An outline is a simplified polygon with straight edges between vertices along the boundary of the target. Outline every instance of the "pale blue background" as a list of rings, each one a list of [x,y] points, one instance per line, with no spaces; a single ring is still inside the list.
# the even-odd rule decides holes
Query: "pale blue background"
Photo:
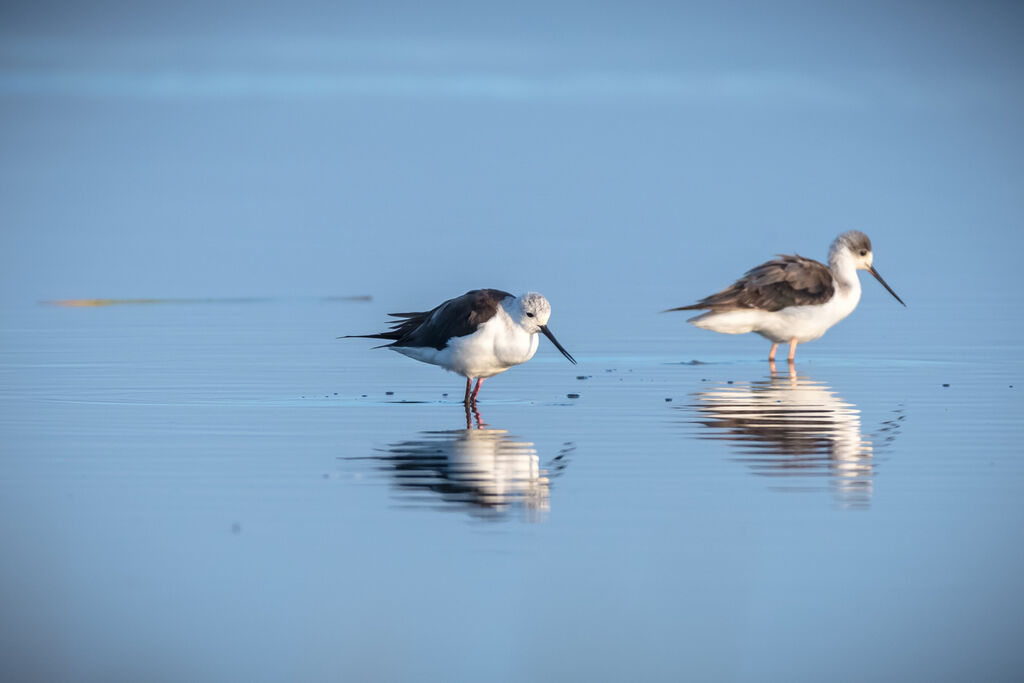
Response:
[[[428,281],[430,297],[478,286],[537,289],[596,315],[595,300],[650,296],[652,310],[692,300],[778,250],[822,258],[833,235],[855,226],[875,238],[879,269],[909,302],[1005,291],[1022,247],[1022,10],[1015,3],[859,3],[844,9],[829,3],[368,3],[241,4],[100,2],[7,4],[0,21],[1,292],[5,302],[68,297],[277,296],[399,292]]]
[[[1024,11],[1015,3],[503,3],[88,3],[9,3],[0,7],[0,563],[0,662],[18,680],[1013,680],[1022,669],[1023,373],[1018,273],[1024,239]],[[851,510],[827,457],[805,476],[760,477],[749,444],[715,436],[693,417],[697,391],[766,381],[765,340],[714,336],[657,311],[705,296],[777,251],[822,258],[835,234],[856,227],[874,238],[877,267],[910,307],[903,309],[867,276],[859,310],[821,340],[800,348],[798,369],[850,405],[874,451],[867,495]],[[543,291],[553,302],[552,328],[581,364],[572,368],[544,340],[535,360],[487,383],[481,407],[486,421],[536,445],[542,466],[568,448],[565,470],[552,479],[549,513],[533,524],[516,508],[490,523],[435,495],[408,506],[388,472],[361,459],[426,432],[463,427],[459,378],[335,335],[377,330],[388,310],[415,310],[478,286]],[[44,299],[256,297],[259,301],[69,309],[39,305]],[[372,302],[342,302],[324,297],[366,294]]]

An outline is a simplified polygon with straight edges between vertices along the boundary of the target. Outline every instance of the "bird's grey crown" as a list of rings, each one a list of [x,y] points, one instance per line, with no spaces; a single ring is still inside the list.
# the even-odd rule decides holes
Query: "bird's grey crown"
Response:
[[[845,248],[858,255],[861,250],[872,251],[871,241],[867,235],[862,232],[856,230],[852,230],[843,233],[837,237],[833,244],[833,250]]]
[[[520,296],[520,301],[524,312],[531,312],[537,314],[546,313],[550,316],[550,304],[544,296],[536,292],[527,292]]]

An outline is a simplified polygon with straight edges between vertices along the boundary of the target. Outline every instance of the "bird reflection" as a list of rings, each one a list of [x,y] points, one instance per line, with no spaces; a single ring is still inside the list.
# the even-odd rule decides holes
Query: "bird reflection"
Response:
[[[746,464],[756,475],[797,478],[827,477],[842,507],[868,507],[872,497],[876,447],[870,436],[863,433],[860,412],[855,405],[845,402],[826,384],[798,375],[791,364],[788,374],[778,374],[773,366],[770,378],[745,384],[728,384],[694,394],[690,409],[696,413],[696,422],[707,428],[701,438],[730,441],[738,455],[735,459]],[[903,415],[898,413],[895,418],[884,423],[876,440],[893,441]],[[792,480],[785,488],[792,490],[809,490],[817,487]]]
[[[369,458],[381,464],[380,470],[390,473],[398,490],[401,504],[415,507],[460,508],[474,516],[487,519],[502,519],[515,510],[521,511],[527,521],[543,521],[550,508],[550,481],[564,469],[575,446],[567,442],[554,458],[543,466],[533,443],[511,435],[505,430],[491,428],[482,421],[474,405],[466,408],[466,429],[421,432],[415,438],[391,444]]]

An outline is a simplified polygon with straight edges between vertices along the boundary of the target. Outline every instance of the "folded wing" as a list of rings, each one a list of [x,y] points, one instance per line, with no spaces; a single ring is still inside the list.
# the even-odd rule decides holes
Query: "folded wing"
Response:
[[[351,337],[373,338],[393,341],[383,346],[432,347],[440,350],[446,347],[450,339],[471,334],[496,314],[500,301],[513,296],[506,292],[494,289],[478,289],[444,302],[430,311],[423,312],[393,313],[388,315],[401,319],[393,324],[390,330],[376,334],[362,335],[347,335]]]
[[[780,255],[779,257],[753,268],[728,288],[702,299],[695,304],[671,309],[672,311],[709,309],[713,311],[722,311],[738,309],[756,309],[768,311],[777,311],[792,306],[823,304],[833,296],[835,288],[831,271],[819,262],[796,255]]]

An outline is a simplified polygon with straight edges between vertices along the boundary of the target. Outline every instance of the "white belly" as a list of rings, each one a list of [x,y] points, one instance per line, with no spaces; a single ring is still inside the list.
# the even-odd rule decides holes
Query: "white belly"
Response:
[[[826,303],[819,305],[795,306],[772,312],[753,309],[744,309],[721,312],[711,312],[687,320],[698,327],[727,334],[757,333],[776,343],[788,342],[794,338],[801,343],[818,339],[832,326],[847,316],[855,309],[860,297],[860,287],[848,289],[844,292],[840,290]]]
[[[538,338],[536,334],[529,334],[516,325],[506,323],[503,315],[496,315],[472,334],[452,339],[445,348],[440,350],[430,347],[389,347],[398,352],[422,362],[437,365],[468,378],[487,378],[503,372],[511,367],[525,362],[533,357],[538,347]]]

